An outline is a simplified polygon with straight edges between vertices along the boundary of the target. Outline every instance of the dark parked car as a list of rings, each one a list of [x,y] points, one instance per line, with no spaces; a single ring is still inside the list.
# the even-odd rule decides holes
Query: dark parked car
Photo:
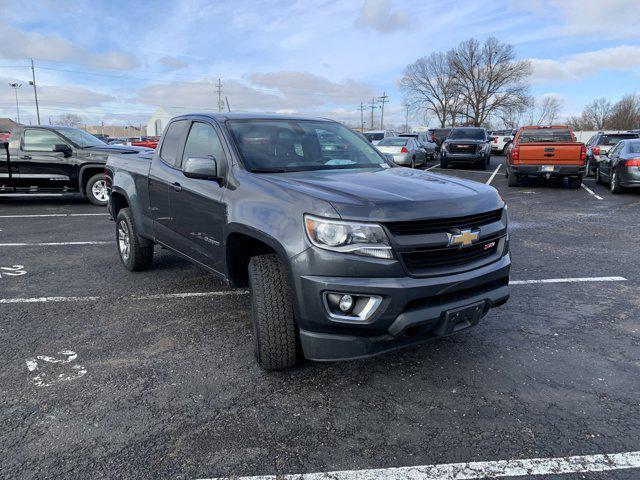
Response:
[[[128,154],[135,154],[148,149],[107,145],[96,137],[82,130],[70,127],[56,126],[29,126],[12,131],[10,142],[5,149],[0,149],[0,194],[21,193],[48,193],[84,196],[97,205],[107,205],[108,194],[104,178],[104,167],[108,154],[117,152]]]
[[[268,370],[294,366],[301,355],[314,360],[339,360],[366,357],[460,331],[477,324],[491,309],[508,301],[509,262],[506,206],[495,189],[483,184],[394,166],[366,140],[339,123],[322,119],[277,115],[226,114],[177,116],[168,124],[154,155],[111,155],[107,163],[107,176],[111,191],[109,210],[116,223],[115,236],[121,261],[129,271],[150,268],[156,243],[165,247],[226,280],[234,287],[251,287],[255,354],[260,365]],[[321,136],[346,145],[347,149],[323,149]]]
[[[587,154],[587,175],[590,173],[595,173],[598,164],[608,151],[614,147],[619,141],[626,139],[635,139],[640,137],[638,133],[633,132],[600,132],[591,137],[586,144]]]
[[[611,192],[615,194],[620,193],[627,187],[640,187],[640,139],[620,140],[609,152],[601,156],[596,168],[596,182],[601,183],[605,182],[609,184]]]
[[[442,144],[440,164],[442,168],[448,168],[451,163],[460,163],[471,164],[485,171],[490,164],[491,152],[491,139],[489,138],[485,129],[476,127],[465,127],[463,128],[453,128],[446,139]]]
[[[397,136],[402,137],[407,137],[414,138],[419,144],[423,150],[427,157],[429,159],[433,160],[437,153],[437,144],[429,139],[429,135],[428,132],[420,132],[416,133],[402,133]]]

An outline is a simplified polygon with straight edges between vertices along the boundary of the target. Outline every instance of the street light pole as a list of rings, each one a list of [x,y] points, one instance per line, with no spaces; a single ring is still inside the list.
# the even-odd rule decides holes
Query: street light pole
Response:
[[[31,59],[32,79],[33,80],[28,83],[33,86],[35,99],[37,118],[38,125],[40,125],[40,116],[38,98],[37,92],[37,88],[35,74],[35,69],[33,59]]]
[[[20,123],[20,116],[19,109],[18,96],[17,92],[18,90],[22,85],[23,84],[15,83],[9,83],[9,85],[13,88],[14,88],[16,104],[17,122],[18,123]]]

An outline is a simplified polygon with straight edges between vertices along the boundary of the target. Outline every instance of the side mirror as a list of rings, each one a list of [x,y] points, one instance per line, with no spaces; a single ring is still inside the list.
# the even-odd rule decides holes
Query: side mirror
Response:
[[[72,153],[72,149],[66,144],[55,144],[52,152],[63,153],[65,158],[71,157]]]
[[[182,169],[185,176],[189,178],[209,180],[219,180],[217,161],[214,156],[208,156],[206,157],[189,157],[184,163]]]

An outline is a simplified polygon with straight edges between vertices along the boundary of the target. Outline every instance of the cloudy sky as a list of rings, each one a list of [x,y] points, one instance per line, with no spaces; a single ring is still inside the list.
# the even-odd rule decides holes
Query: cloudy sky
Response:
[[[28,84],[30,79],[29,58],[35,59],[43,122],[67,112],[78,113],[89,123],[143,123],[159,105],[177,112],[217,110],[215,83],[220,77],[232,109],[311,113],[343,120],[359,120],[358,106],[385,92],[390,96],[384,115],[391,123],[404,123],[402,100],[397,84],[406,65],[434,51],[445,50],[472,36],[482,40],[491,35],[514,45],[519,57],[533,60],[532,94],[554,94],[563,97],[565,114],[579,113],[586,102],[603,95],[615,101],[625,93],[640,91],[640,12],[637,0],[540,0],[498,1],[462,0],[457,2],[420,0],[237,0],[103,1],[45,1],[39,2],[4,0],[0,3],[0,117],[15,117],[15,100],[9,82],[22,82],[19,92],[22,122],[35,121],[33,93]]]

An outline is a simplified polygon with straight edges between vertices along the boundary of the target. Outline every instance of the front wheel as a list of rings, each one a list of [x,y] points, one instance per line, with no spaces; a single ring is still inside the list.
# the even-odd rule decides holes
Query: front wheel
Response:
[[[620,185],[619,180],[618,172],[615,170],[613,170],[611,176],[610,190],[612,194],[618,194],[623,192],[623,187]]]
[[[248,270],[249,282],[251,290],[252,316],[255,354],[258,364],[266,370],[278,370],[292,367],[296,365],[298,357],[298,343],[291,290],[285,268],[275,254],[256,256],[250,259]]]
[[[131,271],[140,271],[149,269],[152,265],[154,249],[153,244],[139,236],[131,214],[129,208],[123,208],[118,213],[116,220],[116,238],[119,256],[125,268]]]
[[[99,206],[106,206],[108,202],[109,196],[104,173],[93,175],[90,179],[89,179],[85,187],[85,193],[90,202]]]
[[[515,174],[512,172],[508,172],[508,186],[511,187],[515,187],[519,186],[520,182],[519,177]]]

